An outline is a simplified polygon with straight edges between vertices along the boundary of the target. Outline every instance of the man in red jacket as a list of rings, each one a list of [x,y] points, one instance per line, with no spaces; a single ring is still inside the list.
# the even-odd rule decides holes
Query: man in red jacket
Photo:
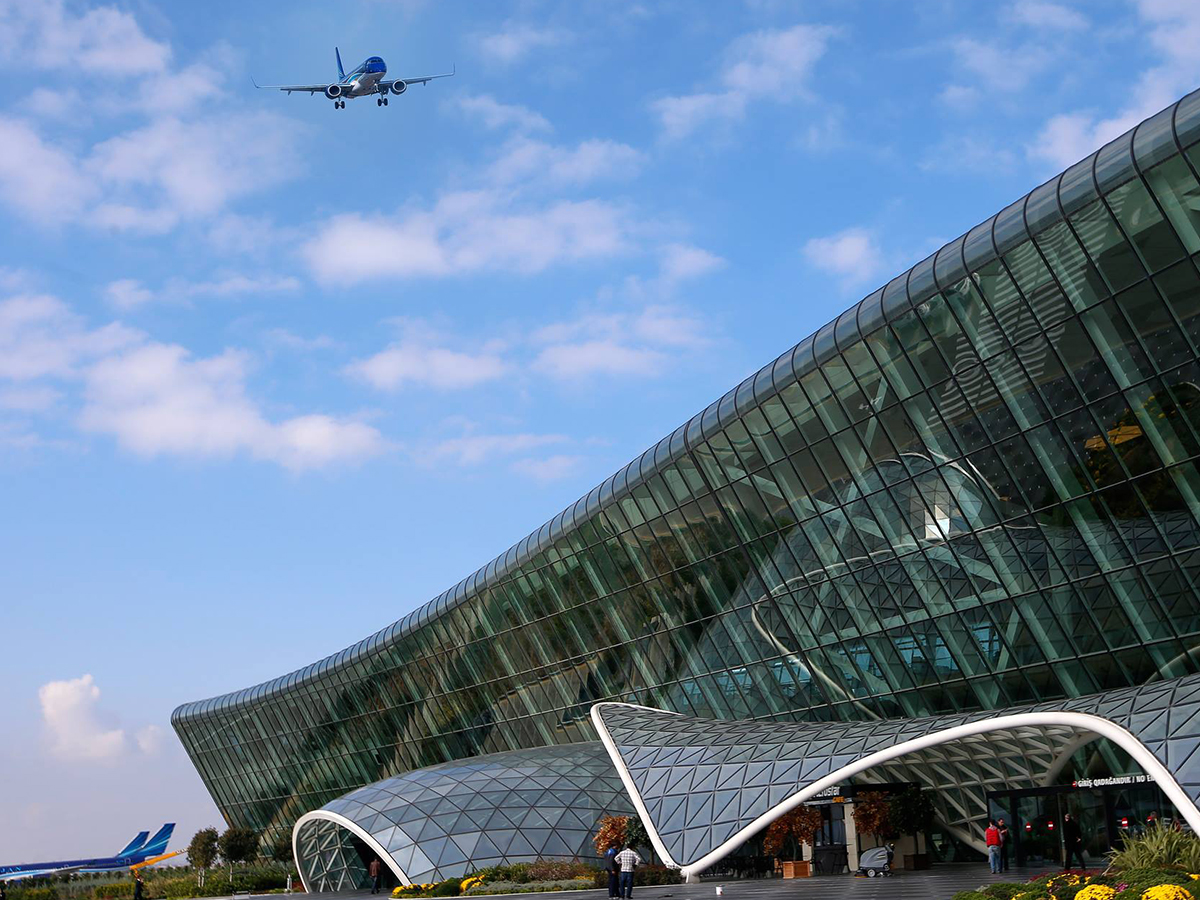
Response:
[[[987,828],[985,832],[985,841],[987,848],[990,868],[992,874],[999,874],[1001,870],[1001,849],[1003,841],[1001,833],[994,820],[989,819]]]

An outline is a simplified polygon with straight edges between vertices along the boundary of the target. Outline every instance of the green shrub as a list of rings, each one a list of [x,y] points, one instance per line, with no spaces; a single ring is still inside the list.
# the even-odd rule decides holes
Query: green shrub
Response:
[[[58,900],[59,895],[55,886],[27,886],[14,888],[8,891],[9,900]]]
[[[635,871],[634,882],[635,886],[674,885],[684,883],[679,870],[658,864],[649,864],[640,867]]]
[[[1159,825],[1150,825],[1142,836],[1126,836],[1122,847],[1109,853],[1109,865],[1111,870],[1119,872],[1146,869],[1175,869],[1191,872],[1200,872],[1200,837],[1192,832],[1179,831]]]
[[[1009,900],[1017,894],[1028,889],[1028,885],[1023,883],[996,883],[987,886],[982,889],[981,893],[991,900]]]
[[[436,897],[452,897],[459,896],[461,892],[461,883],[462,879],[448,879],[435,885],[429,893],[429,896]]]
[[[991,900],[986,894],[977,890],[960,891],[954,895],[952,900]]]
[[[467,896],[515,893],[579,890],[591,889],[593,885],[591,878],[585,877],[563,880],[531,882],[521,882],[501,881],[487,882],[469,889],[466,893]]]

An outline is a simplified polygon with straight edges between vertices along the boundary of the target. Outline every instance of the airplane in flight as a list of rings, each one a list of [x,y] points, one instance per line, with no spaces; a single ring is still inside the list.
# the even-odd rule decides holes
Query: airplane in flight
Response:
[[[376,95],[377,106],[388,106],[388,93],[402,95],[411,84],[425,84],[435,79],[454,76],[455,72],[431,75],[426,76],[386,79],[387,68],[383,58],[376,56],[370,57],[348,74],[344,71],[339,49],[335,47],[339,80],[330,83],[302,85],[259,85],[254,80],[255,88],[285,91],[289,94],[293,92],[323,93],[327,98],[334,101],[334,108],[345,109],[345,99]]]
[[[166,848],[175,827],[174,823],[167,823],[151,838],[148,831],[142,831],[114,856],[89,859],[68,860],[12,865],[0,865],[0,882],[13,881],[27,878],[44,877],[77,873],[109,872],[125,869],[139,869],[181,854],[185,851],[166,853]]]

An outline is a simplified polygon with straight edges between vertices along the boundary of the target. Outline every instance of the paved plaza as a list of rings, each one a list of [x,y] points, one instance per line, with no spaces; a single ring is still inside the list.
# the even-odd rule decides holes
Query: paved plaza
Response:
[[[1023,882],[1047,870],[1043,868],[1014,869],[1002,877],[989,875],[986,863],[939,866],[927,871],[899,872],[888,878],[859,878],[848,875],[786,880],[775,878],[753,879],[705,879],[695,884],[637,888],[634,892],[634,900],[715,900],[717,885],[722,887],[721,900],[838,900],[845,898],[856,900],[949,900],[957,892],[1000,881]],[[502,895],[508,900],[532,900],[574,896],[582,900],[598,900],[607,896],[603,890]],[[315,895],[340,900],[371,900],[370,891]],[[300,898],[305,895],[283,895],[290,898]]]

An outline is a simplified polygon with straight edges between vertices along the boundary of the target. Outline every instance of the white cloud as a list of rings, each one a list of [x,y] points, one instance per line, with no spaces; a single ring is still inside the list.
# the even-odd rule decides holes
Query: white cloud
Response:
[[[44,727],[49,740],[49,749],[53,755],[67,761],[105,761],[117,758],[126,750],[126,739],[124,731],[106,724],[98,707],[101,692],[89,673],[74,679],[48,682],[40,687],[38,693]]]
[[[382,453],[386,445],[377,430],[360,422],[313,414],[271,422],[246,393],[247,356],[230,350],[218,356],[195,359],[181,346],[149,342],[101,360],[88,369],[85,379],[85,404],[78,419],[82,430],[112,435],[122,447],[142,457],[169,455],[198,458],[227,458],[242,454],[298,471],[341,462],[353,462]]]
[[[564,147],[526,138],[517,138],[507,144],[498,160],[490,166],[489,179],[502,185],[529,179],[548,182],[553,185],[580,185],[600,179],[627,178],[636,175],[644,161],[644,155],[629,145],[608,140],[595,139],[585,140],[572,148]]]
[[[539,353],[533,364],[535,369],[557,379],[576,379],[600,375],[626,376],[656,374],[662,367],[667,357],[659,350],[642,346],[632,346],[613,338],[604,338],[561,343],[548,346]]]
[[[985,174],[993,174],[1012,171],[1018,158],[1012,150],[972,135],[951,135],[930,149],[919,164],[924,171],[951,172],[973,172]]]
[[[508,22],[499,31],[477,37],[477,42],[481,55],[489,62],[501,65],[508,65],[519,61],[535,49],[555,47],[571,41],[572,35],[565,30],[553,28],[539,28],[524,23]]]
[[[1014,21],[1040,30],[1055,29],[1065,31],[1074,31],[1086,29],[1089,21],[1083,14],[1067,5],[1039,0],[1019,0],[1009,9],[1009,15]]]
[[[129,310],[145,304],[154,299],[154,294],[142,285],[140,281],[133,279],[119,279],[108,284],[104,292],[110,304],[121,310]]]
[[[804,255],[813,266],[837,277],[844,287],[849,288],[870,280],[881,270],[885,261],[874,234],[870,230],[860,227],[851,227],[830,236],[809,239],[803,249]]]
[[[725,262],[722,258],[702,248],[680,243],[671,243],[664,248],[660,263],[661,271],[660,278],[666,285],[673,286],[685,280],[690,280],[710,273],[724,266]]]
[[[682,139],[710,121],[732,121],[742,117],[749,102],[764,99],[783,101],[808,96],[808,85],[814,66],[824,54],[829,41],[836,32],[832,27],[800,24],[787,29],[759,31],[739,37],[729,45],[720,79],[720,89],[662,98],[652,103],[652,109],[658,114],[664,136],[669,139]]]
[[[0,389],[0,409],[4,409],[17,412],[43,412],[53,407],[62,396],[61,392],[47,386],[35,386],[18,388]]]
[[[1174,101],[1182,94],[1192,89],[1200,78],[1200,59],[1194,50],[1200,43],[1200,6],[1190,0],[1138,0],[1136,5],[1152,47],[1159,57],[1159,63],[1141,74],[1127,103],[1117,114],[1106,117],[1084,110],[1063,113],[1050,118],[1038,136],[1026,149],[1031,157],[1044,160],[1059,169],[1072,164]]]
[[[274,328],[267,331],[265,335],[268,342],[293,350],[304,352],[317,350],[330,349],[338,346],[338,342],[326,335],[319,335],[309,338],[298,335],[286,329],[280,328]]]
[[[489,95],[460,96],[457,101],[458,108],[465,113],[480,120],[485,126],[492,129],[513,128],[519,131],[549,131],[552,127],[547,119],[540,114],[524,106],[501,103]]]
[[[584,459],[582,456],[566,454],[556,454],[543,458],[527,458],[514,461],[511,466],[511,470],[539,482],[544,483],[560,480],[575,473]]]
[[[168,44],[154,40],[145,34],[133,16],[110,6],[95,7],[77,15],[67,9],[62,0],[42,0],[33,4],[22,0],[0,0],[0,57],[24,67],[58,69],[66,59],[75,71],[105,77],[141,76],[164,72],[171,59],[171,50]]]
[[[509,369],[497,349],[486,347],[477,352],[466,352],[449,348],[442,337],[424,327],[406,327],[404,337],[373,356],[353,362],[344,371],[380,390],[395,390],[408,385],[421,385],[445,390],[466,388],[501,378]]]
[[[142,753],[148,755],[155,755],[161,750],[165,737],[164,729],[151,723],[138,731],[135,736],[136,744]]]
[[[166,208],[184,218],[213,215],[235,198],[278,183],[294,172],[298,164],[291,147],[296,128],[292,121],[271,113],[237,113],[188,122],[171,116],[97,144],[86,163],[86,169],[115,191],[129,195],[126,201],[135,209],[145,211]],[[108,220],[104,224],[121,228],[120,220]]]
[[[950,45],[955,59],[955,74],[970,73],[989,89],[998,92],[1011,93],[1023,90],[1060,56],[1050,45],[1032,42],[1010,45],[964,37],[953,40]]]
[[[0,377],[16,381],[27,381],[40,378],[65,378],[75,375],[82,364],[125,347],[141,338],[137,332],[115,323],[96,329],[86,329],[82,320],[60,301],[47,295],[21,295],[0,301]]]
[[[971,109],[977,106],[982,97],[982,92],[976,87],[957,84],[949,84],[939,93],[939,100],[949,106],[961,109]]]
[[[561,201],[536,209],[512,210],[505,195],[490,190],[445,194],[430,211],[413,211],[393,217],[346,214],[331,218],[301,250],[315,278],[327,284],[350,285],[373,279],[452,276],[487,271],[502,271],[532,274],[557,264],[607,258],[627,252],[632,225],[625,209],[601,200]]]
[[[80,172],[78,161],[65,151],[44,141],[35,129],[26,122],[0,116],[0,201],[38,222],[56,225],[77,217],[96,194],[96,186]]]
[[[534,342],[542,346],[532,362],[533,369],[556,379],[570,381],[601,375],[622,376],[658,374],[670,359],[668,351],[695,350],[708,344],[703,321],[671,306],[651,306],[637,312],[625,313],[590,314],[544,327],[533,335]]]
[[[568,440],[563,434],[516,433],[512,434],[470,434],[441,441],[429,448],[423,455],[424,461],[428,463],[447,461],[462,466],[477,465],[501,457],[510,456],[550,445],[560,444]]]

